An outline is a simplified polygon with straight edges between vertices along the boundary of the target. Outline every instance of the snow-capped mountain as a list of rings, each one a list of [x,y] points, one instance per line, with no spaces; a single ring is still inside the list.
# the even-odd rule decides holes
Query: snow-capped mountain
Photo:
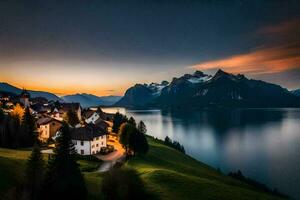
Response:
[[[300,98],[290,92],[286,89],[274,84],[258,80],[249,79],[240,74],[236,75],[219,70],[214,76],[208,75],[200,71],[197,71],[193,74],[186,74],[178,78],[173,78],[170,84],[165,84],[163,87],[158,84],[142,84],[144,85],[138,84],[130,88],[126,91],[125,95],[116,105],[131,107],[151,107],[164,108],[179,109],[185,107],[199,108],[200,107],[300,107]]]
[[[119,106],[121,106],[136,107],[144,105],[150,102],[154,99],[160,96],[161,92],[164,88],[168,86],[169,82],[165,81],[160,82],[162,83],[141,84],[137,84],[134,86],[128,89],[123,97],[114,105]]]

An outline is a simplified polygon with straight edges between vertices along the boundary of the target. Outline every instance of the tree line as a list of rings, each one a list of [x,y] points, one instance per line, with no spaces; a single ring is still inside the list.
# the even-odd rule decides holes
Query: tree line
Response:
[[[14,108],[12,112],[8,114],[4,114],[3,110],[0,107],[0,147],[13,148],[31,147],[33,146],[35,137],[37,137],[36,126],[36,122],[34,117],[30,112],[29,108],[25,108],[25,111],[18,103]]]
[[[177,150],[183,153],[185,153],[185,151],[184,146],[179,143],[179,142],[175,140],[173,142],[167,135],[164,140],[164,144]]]
[[[117,112],[114,118],[113,123],[113,132],[119,133],[118,134],[120,143],[123,145],[124,149],[125,147],[126,155],[129,155],[134,154],[132,155],[141,154],[145,154],[149,151],[149,146],[147,141],[146,134],[147,130],[145,125],[143,121],[139,121],[138,125],[133,117],[128,118],[124,115],[123,115],[118,112]]]

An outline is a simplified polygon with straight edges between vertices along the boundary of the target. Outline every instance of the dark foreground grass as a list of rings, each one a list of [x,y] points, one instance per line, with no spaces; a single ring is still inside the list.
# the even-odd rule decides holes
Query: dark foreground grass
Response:
[[[212,168],[196,160],[162,144],[162,143],[151,138],[148,138],[150,149],[149,153],[145,156],[131,158],[125,165],[137,170],[140,176],[145,183],[146,189],[158,199],[212,199],[221,200],[246,199],[281,199],[263,192],[253,187],[224,175]],[[24,167],[25,169],[26,161],[31,152],[27,150],[9,150],[0,148],[0,199],[11,188],[22,180]],[[87,187],[89,194],[89,199],[103,199],[101,192],[101,184],[104,173],[96,172],[91,172],[92,169],[96,169],[99,163],[88,160],[80,160],[78,162],[85,178]]]

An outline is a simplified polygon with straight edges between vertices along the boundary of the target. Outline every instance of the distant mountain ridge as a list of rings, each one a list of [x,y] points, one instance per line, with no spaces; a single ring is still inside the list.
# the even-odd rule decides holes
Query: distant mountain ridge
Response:
[[[56,95],[48,92],[40,91],[27,90],[30,94],[32,98],[39,97],[43,97],[49,100],[57,101],[61,101],[61,99]],[[22,89],[18,88],[7,83],[1,82],[0,83],[0,91],[13,93],[17,95],[19,95],[22,91]]]
[[[86,93],[79,94],[67,95],[60,97],[52,93],[41,91],[26,90],[30,93],[30,94],[32,98],[39,97],[43,97],[50,101],[53,100],[53,101],[74,102],[80,103],[82,107],[98,106],[100,105],[107,106],[112,105],[121,99],[121,97],[119,96],[103,96],[101,97],[90,94],[84,94]],[[1,82],[0,83],[0,92],[11,93],[9,94],[19,95],[22,91],[23,90],[7,83]]]
[[[79,102],[83,108],[84,107],[99,106],[99,105],[108,106],[112,105],[121,99],[121,97],[119,96],[101,96],[101,97],[90,94],[82,93],[81,94],[77,94],[62,96],[61,98],[66,102]]]
[[[214,76],[208,75],[200,71],[197,71],[193,74],[186,74],[178,78],[174,78],[171,82],[164,86],[155,97],[147,84],[137,84],[127,90],[123,98],[114,105],[129,107],[153,107],[165,109],[197,108],[210,107],[300,107],[300,97],[299,97],[278,85],[258,80],[249,79],[240,74],[235,75],[219,70],[218,70]]]

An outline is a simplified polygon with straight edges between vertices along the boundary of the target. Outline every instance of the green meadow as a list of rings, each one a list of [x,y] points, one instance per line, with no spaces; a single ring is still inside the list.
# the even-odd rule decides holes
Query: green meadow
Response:
[[[125,166],[136,169],[141,178],[144,182],[148,192],[158,199],[170,199],[174,200],[179,199],[221,199],[225,200],[240,199],[280,199],[280,198],[263,192],[256,188],[231,178],[222,174],[216,170],[200,162],[165,145],[160,141],[148,138],[150,149],[147,155],[134,157],[125,163]],[[23,177],[23,171],[26,165],[26,160],[30,154],[30,150],[13,150],[0,148],[0,195],[4,200],[6,195],[13,187],[21,182]],[[84,175],[89,194],[89,199],[103,199],[101,192],[101,184],[103,173],[95,172],[101,162],[86,160],[79,160],[78,163]],[[47,154],[44,159],[47,159]]]

